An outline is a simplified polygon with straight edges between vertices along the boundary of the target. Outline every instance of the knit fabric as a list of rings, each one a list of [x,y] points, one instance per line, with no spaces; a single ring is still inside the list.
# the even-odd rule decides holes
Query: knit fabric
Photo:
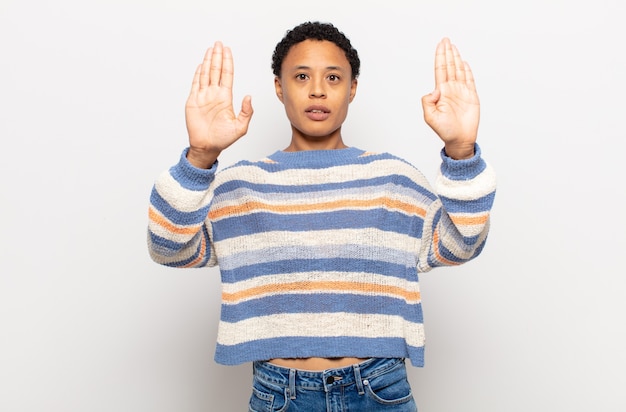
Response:
[[[476,155],[471,159],[455,161],[442,154],[442,165],[433,191],[423,175],[407,161],[386,153],[371,153],[355,148],[315,151],[277,152],[257,162],[243,161],[217,172],[217,163],[209,170],[197,169],[187,162],[185,150],[178,163],[157,178],[151,196],[148,237],[150,256],[158,263],[174,267],[194,267],[219,266],[222,284],[222,298],[215,359],[220,364],[234,364],[276,358],[337,357],[407,357],[415,367],[424,363],[424,331],[418,274],[439,266],[459,265],[477,256],[483,248],[488,232],[490,211],[495,193],[495,174],[480,156],[480,148],[476,145]]]

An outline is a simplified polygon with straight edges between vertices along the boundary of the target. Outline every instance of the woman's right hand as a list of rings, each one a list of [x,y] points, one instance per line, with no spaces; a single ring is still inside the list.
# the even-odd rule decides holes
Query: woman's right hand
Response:
[[[229,47],[223,47],[222,42],[217,42],[206,51],[203,62],[198,67],[195,73],[190,93],[185,106],[186,124],[189,137],[189,150],[187,156],[188,160],[195,166],[201,168],[210,168],[221,152],[247,133],[248,128],[253,111],[250,96],[244,97],[239,115],[235,116],[232,101],[232,91],[234,68],[232,53]]]

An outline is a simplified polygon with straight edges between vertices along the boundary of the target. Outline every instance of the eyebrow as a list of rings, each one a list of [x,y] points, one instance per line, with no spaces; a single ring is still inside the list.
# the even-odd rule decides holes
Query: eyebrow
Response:
[[[297,70],[309,70],[313,69],[309,66],[301,65],[300,66],[296,66],[292,69]],[[343,71],[344,69],[340,66],[328,66],[324,69],[329,70],[336,70]]]

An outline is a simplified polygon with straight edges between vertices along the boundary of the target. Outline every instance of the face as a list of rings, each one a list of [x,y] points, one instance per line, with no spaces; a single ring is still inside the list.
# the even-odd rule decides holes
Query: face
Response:
[[[281,76],[275,79],[276,94],[285,107],[286,113],[292,125],[292,140],[319,141],[341,141],[341,127],[347,115],[349,105],[356,93],[357,80],[351,78],[351,68],[343,50],[330,41],[306,40],[295,45],[290,49],[281,66]]]

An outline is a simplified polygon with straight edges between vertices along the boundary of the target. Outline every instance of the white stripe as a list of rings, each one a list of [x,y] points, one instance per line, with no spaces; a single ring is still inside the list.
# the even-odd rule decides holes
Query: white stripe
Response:
[[[485,225],[488,225],[488,220],[486,220],[485,223],[467,224],[456,224],[456,226],[463,236],[467,237],[471,237],[476,236],[482,233],[485,228]],[[487,216],[488,219],[489,215],[489,212],[485,212],[476,214],[468,213],[458,213],[450,214],[456,218],[459,217],[477,218],[476,219]]]
[[[149,223],[149,228],[154,234],[174,242],[181,243],[185,243],[195,235],[193,234],[185,234],[181,233],[171,232],[163,226],[159,225],[158,221],[154,221],[150,219],[148,225]],[[158,216],[163,220],[168,223],[177,228],[183,229],[192,228],[196,229],[196,233],[201,232],[201,224],[191,225],[179,225],[175,224],[164,215],[157,209],[153,206],[150,206],[151,212]]]
[[[241,179],[253,182],[281,182],[279,184],[299,186],[312,183],[337,183],[354,181],[356,175],[361,179],[369,177],[378,177],[393,174],[406,175],[420,185],[428,188],[429,184],[423,175],[413,166],[397,159],[384,159],[365,164],[356,163],[319,169],[306,169],[290,168],[280,171],[266,171],[254,165],[245,165],[230,169],[226,169],[216,175],[215,184],[219,185],[233,179]]]
[[[384,244],[381,249],[393,249],[413,255],[420,245],[418,239],[402,234],[370,228],[364,229],[348,229],[314,230],[303,232],[279,231],[257,233],[223,240],[215,243],[215,247],[220,257],[224,257],[245,252],[262,251],[266,250],[270,247],[274,248],[287,247],[324,246],[357,245],[367,246],[378,245],[384,238]],[[385,258],[378,255],[377,259]],[[275,260],[269,257],[268,261]]]
[[[368,187],[339,189],[329,191],[310,191],[303,194],[282,193],[270,194],[256,192],[246,189],[239,189],[228,193],[228,196],[216,196],[212,205],[212,210],[241,205],[245,202],[259,202],[271,206],[282,206],[286,207],[301,206],[313,206],[325,203],[348,201],[371,201],[384,197],[416,207],[427,208],[433,201],[421,193],[388,184]],[[362,206],[346,205],[340,205],[330,209],[296,210],[285,212],[291,214],[301,214],[350,209],[368,210],[374,208],[385,207],[391,210],[399,210],[408,213],[401,209],[396,209],[391,205],[384,205],[379,202]],[[230,214],[221,218],[229,217],[251,213],[247,209],[238,214]],[[403,190],[406,194],[401,193]]]
[[[453,180],[446,177],[439,171],[434,185],[438,194],[445,197],[458,200],[472,200],[480,198],[493,192],[496,187],[496,177],[494,169],[488,163],[485,170],[471,180]]]
[[[472,257],[476,250],[476,246],[482,243],[488,234],[489,230],[489,222],[484,225],[475,225],[467,226],[463,225],[459,227],[454,226],[448,215],[443,214],[442,216],[439,237],[440,242],[453,254],[460,259],[468,260]],[[462,238],[459,238],[457,234],[460,231],[462,235],[467,237],[474,236],[478,236],[475,242],[469,245],[464,242]]]
[[[424,331],[423,324],[408,322],[399,316],[368,314],[334,313],[316,313],[314,314],[283,314],[259,317],[244,320],[236,323],[220,321],[217,339],[218,343],[224,345],[235,345],[255,340],[285,337],[353,337],[376,338],[404,338],[409,345],[417,347],[424,346]]]
[[[163,172],[155,182],[155,188],[160,195],[175,209],[182,212],[195,212],[209,204],[212,198],[212,192],[208,190],[206,191],[195,191],[186,189],[179,184],[168,172]]]

